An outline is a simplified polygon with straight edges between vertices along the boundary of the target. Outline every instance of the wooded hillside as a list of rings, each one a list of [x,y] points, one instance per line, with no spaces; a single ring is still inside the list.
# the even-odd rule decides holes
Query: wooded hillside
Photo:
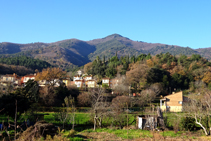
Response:
[[[211,85],[211,62],[197,54],[193,54],[193,55],[189,57],[185,55],[175,56],[169,53],[161,53],[154,56],[143,54],[138,55],[137,57],[133,56],[132,57],[126,56],[118,58],[117,55],[112,57],[105,61],[105,56],[102,61],[98,56],[93,62],[84,65],[84,71],[98,79],[99,84],[102,78],[107,77],[112,78],[119,77],[125,75],[126,79],[124,83],[125,86],[131,86],[134,91],[139,91],[148,87],[154,84],[162,85],[163,89],[169,91],[178,90],[182,90],[199,85]]]

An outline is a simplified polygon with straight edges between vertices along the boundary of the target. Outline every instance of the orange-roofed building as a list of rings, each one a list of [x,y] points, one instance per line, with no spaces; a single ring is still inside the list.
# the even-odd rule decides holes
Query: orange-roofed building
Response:
[[[21,78],[21,83],[24,84],[29,80],[35,80],[36,74],[28,74],[30,75],[26,75]]]
[[[105,84],[109,86],[110,87],[111,86],[111,82],[110,78],[102,78],[102,84]]]

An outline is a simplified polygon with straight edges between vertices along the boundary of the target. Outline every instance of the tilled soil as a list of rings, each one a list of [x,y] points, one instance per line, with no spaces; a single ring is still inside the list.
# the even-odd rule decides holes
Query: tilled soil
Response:
[[[190,135],[188,136],[186,135],[178,137],[165,137],[165,138],[161,135],[159,133],[155,133],[153,134],[153,138],[146,138],[130,139],[123,139],[119,137],[118,138],[115,134],[104,132],[82,132],[84,133],[80,133],[80,135],[84,136],[88,139],[86,140],[90,140],[90,139],[94,141],[211,141],[211,137],[204,137],[206,136],[201,137],[197,137]]]

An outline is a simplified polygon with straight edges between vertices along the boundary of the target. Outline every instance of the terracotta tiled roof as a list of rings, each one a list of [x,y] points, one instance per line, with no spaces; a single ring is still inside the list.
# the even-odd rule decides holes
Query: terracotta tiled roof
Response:
[[[93,79],[91,80],[86,80],[89,81],[97,81]]]
[[[82,77],[79,75],[75,75],[77,76],[73,76],[76,77]]]
[[[101,78],[104,79],[111,79],[109,78]]]
[[[74,80],[77,81],[84,81],[82,80]]]
[[[37,76],[30,74],[32,75],[28,74],[30,75],[26,75],[23,77],[35,77]]]

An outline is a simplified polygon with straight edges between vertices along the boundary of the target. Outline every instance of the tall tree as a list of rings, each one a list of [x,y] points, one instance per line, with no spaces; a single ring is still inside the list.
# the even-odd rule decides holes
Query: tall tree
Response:
[[[42,87],[40,90],[40,94],[43,101],[43,102],[49,106],[53,104],[57,104],[61,103],[62,100],[63,102],[64,97],[67,96],[68,91],[66,87],[67,86],[64,86],[61,80],[62,78],[66,76],[66,72],[59,68],[46,68],[48,69],[43,69],[43,71],[42,72],[38,72],[36,77],[35,80],[40,81],[37,83],[42,83],[43,80],[44,82],[45,87]],[[56,85],[60,87],[55,87]]]
[[[94,117],[94,130],[95,130],[97,125],[100,125],[98,126],[102,127],[102,123],[103,117],[107,114],[109,106],[108,104],[109,104],[106,99],[106,97],[104,97],[104,90],[101,88],[99,88],[95,90],[93,89],[90,94],[92,101],[91,99],[92,103],[92,110]]]
[[[43,69],[42,72],[38,72],[36,76],[35,80],[39,81],[41,80],[45,80],[47,81],[47,85],[53,86],[53,87],[58,83],[60,82],[60,79],[66,76],[66,72],[64,71],[60,68],[46,68],[48,69]]]

